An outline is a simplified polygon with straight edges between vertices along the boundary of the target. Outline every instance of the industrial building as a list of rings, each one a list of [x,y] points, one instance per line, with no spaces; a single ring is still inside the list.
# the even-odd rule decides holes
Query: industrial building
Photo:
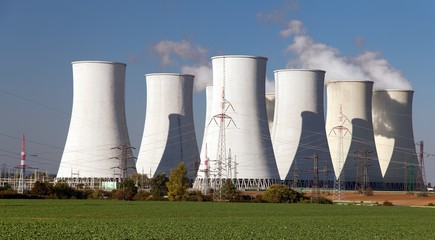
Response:
[[[73,74],[73,102],[71,118],[67,139],[57,175],[56,181],[66,181],[71,185],[82,184],[91,188],[115,187],[113,184],[136,172],[134,168],[134,160],[131,153],[130,144],[125,115],[124,89],[125,83],[125,73],[126,65],[122,63],[102,61],[78,61],[72,62]]]
[[[196,139],[193,115],[192,98],[194,75],[174,73],[153,73],[146,75],[147,98],[145,123],[142,141],[136,164],[136,168],[139,173],[147,174],[149,177],[153,177],[157,174],[165,173],[168,177],[170,174],[170,170],[176,168],[181,161],[183,161],[188,171],[187,177],[194,179],[196,175],[197,168],[194,163],[199,164],[199,153]]]
[[[275,110],[273,126],[271,135],[274,151],[279,172],[281,179],[291,183],[289,185],[303,187],[311,187],[313,183],[314,177],[318,182],[320,176],[325,188],[333,179],[333,174],[330,174],[332,167],[325,130],[324,107],[323,103],[324,91],[324,81],[325,71],[321,70],[299,69],[282,69],[274,71],[275,83]],[[320,185],[317,181],[316,185]]]
[[[198,176],[195,183],[197,189],[204,184],[208,184],[213,188],[219,187],[223,179],[233,179],[238,189],[265,189],[272,184],[280,181],[269,131],[265,97],[265,82],[267,58],[252,56],[228,55],[212,57],[213,81],[213,96],[206,99],[212,98],[212,105],[208,104],[207,116],[213,115],[207,124],[204,138],[207,148],[207,154],[201,153],[202,158],[199,172],[205,172],[209,175],[205,177]],[[208,178],[208,182],[203,181]]]

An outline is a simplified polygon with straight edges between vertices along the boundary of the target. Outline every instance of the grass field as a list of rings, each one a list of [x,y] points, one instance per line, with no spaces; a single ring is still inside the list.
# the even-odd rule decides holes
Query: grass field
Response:
[[[136,202],[104,200],[0,200],[0,239],[373,239],[435,239],[435,208],[346,206],[299,204],[263,204],[196,202]]]

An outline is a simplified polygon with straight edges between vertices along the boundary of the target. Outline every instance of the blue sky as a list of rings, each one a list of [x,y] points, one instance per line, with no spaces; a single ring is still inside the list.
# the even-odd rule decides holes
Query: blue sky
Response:
[[[211,56],[227,54],[242,54],[268,57],[267,79],[273,79],[273,70],[284,68],[295,62],[303,64],[295,53],[286,49],[293,43],[293,35],[284,37],[282,31],[288,28],[288,23],[297,19],[302,26],[301,34],[335,53],[339,59],[352,59],[368,51],[377,54],[376,59],[388,60],[388,65],[409,81],[415,91],[413,120],[415,140],[425,140],[426,153],[435,153],[435,140],[433,124],[435,117],[435,109],[432,105],[435,73],[434,62],[435,24],[435,1],[238,1],[196,1],[192,0],[178,1],[8,1],[2,0],[0,6],[0,164],[10,168],[19,164],[20,138],[22,133],[26,134],[28,155],[34,154],[38,156],[28,158],[29,165],[56,173],[67,134],[72,103],[72,79],[71,62],[79,60],[102,60],[123,62],[127,64],[126,86],[126,108],[131,144],[136,147],[140,146],[145,116],[146,92],[144,74],[155,72],[179,72],[187,66],[194,67],[207,66]],[[203,91],[196,91],[194,97],[196,129],[200,142],[204,123],[205,99]],[[435,157],[427,157],[426,162],[427,181],[435,183]],[[169,43],[172,47],[166,53],[156,50],[159,43]],[[185,48],[178,52],[183,44]]]

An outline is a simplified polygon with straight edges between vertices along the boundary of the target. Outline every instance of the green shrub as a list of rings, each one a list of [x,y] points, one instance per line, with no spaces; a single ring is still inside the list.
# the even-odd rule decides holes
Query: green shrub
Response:
[[[272,184],[263,195],[262,198],[264,201],[272,203],[296,203],[302,200],[303,198],[303,194],[296,191],[284,185],[274,184]]]
[[[145,201],[149,199],[147,198],[149,198],[151,194],[149,192],[142,190],[140,191],[138,191],[136,195],[135,195],[133,199],[137,201]]]
[[[305,202],[319,204],[333,204],[333,201],[332,200],[325,197],[321,197],[315,198],[317,197],[311,197],[311,199],[309,200],[305,200]]]

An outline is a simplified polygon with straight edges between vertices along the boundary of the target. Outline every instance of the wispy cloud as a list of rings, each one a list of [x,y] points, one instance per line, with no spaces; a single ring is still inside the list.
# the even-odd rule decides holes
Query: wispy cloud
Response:
[[[199,62],[204,62],[206,58],[208,51],[207,49],[201,46],[192,44],[191,42],[184,40],[177,42],[172,41],[168,40],[163,40],[156,44],[152,49],[158,54],[160,58],[161,64],[165,65],[169,65],[174,63],[175,59],[181,60],[186,61],[184,60]]]
[[[293,12],[295,12],[299,10],[299,1],[297,0],[285,0],[287,1],[282,1],[282,3],[280,6],[265,12],[258,12],[256,15],[257,20],[264,23],[283,24],[285,24],[286,20],[287,18],[288,20],[288,15]]]

